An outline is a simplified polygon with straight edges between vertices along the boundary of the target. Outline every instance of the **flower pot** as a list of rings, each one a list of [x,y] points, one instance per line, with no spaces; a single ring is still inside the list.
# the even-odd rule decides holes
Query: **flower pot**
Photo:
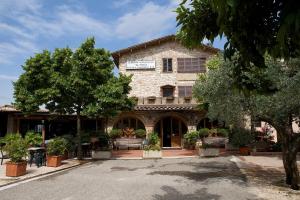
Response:
[[[202,157],[214,157],[219,156],[219,148],[199,148],[199,155]]]
[[[250,153],[250,148],[248,147],[240,147],[239,150],[240,154],[246,156],[248,156]]]
[[[93,150],[92,153],[92,159],[110,159],[112,157],[112,153],[111,151],[107,151]]]
[[[47,166],[50,167],[57,167],[61,165],[62,157],[63,156],[52,156],[48,155],[47,158]]]
[[[27,162],[25,161],[17,163],[11,162],[7,162],[6,165],[6,176],[13,177],[21,176],[26,174],[26,172]]]
[[[162,153],[161,151],[151,150],[144,150],[143,153],[143,158],[160,158],[162,157]]]

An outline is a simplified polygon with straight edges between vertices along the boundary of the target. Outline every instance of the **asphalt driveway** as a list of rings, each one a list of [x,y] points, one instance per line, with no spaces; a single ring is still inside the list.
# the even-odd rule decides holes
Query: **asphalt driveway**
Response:
[[[48,199],[51,200],[93,200],[108,199],[115,200],[119,199],[142,200],[157,200],[162,199],[173,200],[182,199],[186,200],[195,199],[212,199],[216,200],[221,199],[235,200],[252,199],[272,199],[277,196],[282,200],[282,196],[274,195],[274,197],[265,198],[260,193],[260,188],[255,186],[249,185],[247,178],[240,170],[235,163],[231,161],[232,157],[205,158],[204,159],[194,158],[171,159],[149,160],[115,160],[99,161],[66,171],[25,183],[0,191],[0,200],[19,200],[17,199],[28,200]]]

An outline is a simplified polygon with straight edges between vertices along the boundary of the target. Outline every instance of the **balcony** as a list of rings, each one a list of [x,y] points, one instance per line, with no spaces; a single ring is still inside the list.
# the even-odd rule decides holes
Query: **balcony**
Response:
[[[190,104],[196,105],[197,103],[196,99],[191,97],[159,97],[152,96],[148,97],[138,97],[137,100],[137,106],[144,105],[192,105]]]

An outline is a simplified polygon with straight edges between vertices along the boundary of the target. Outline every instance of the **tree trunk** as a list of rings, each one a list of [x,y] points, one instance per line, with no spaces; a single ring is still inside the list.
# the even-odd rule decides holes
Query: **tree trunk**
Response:
[[[81,160],[83,156],[82,155],[81,137],[81,120],[80,111],[77,111],[77,134],[78,142],[77,146],[78,144],[77,149],[77,157],[80,161]]]
[[[291,189],[298,190],[299,190],[298,182],[299,180],[299,173],[297,165],[297,158],[298,146],[298,142],[294,140],[294,137],[293,137],[287,133],[281,135],[282,137],[282,149],[283,163],[286,175],[286,184],[287,184],[291,186]]]

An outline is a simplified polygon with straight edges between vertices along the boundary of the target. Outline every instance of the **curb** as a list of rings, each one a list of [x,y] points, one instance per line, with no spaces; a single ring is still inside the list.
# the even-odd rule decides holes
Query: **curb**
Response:
[[[0,189],[2,189],[4,187],[14,184],[19,183],[25,181],[29,181],[29,180],[44,176],[45,176],[57,173],[62,171],[69,170],[70,170],[77,167],[87,164],[91,163],[90,162],[86,162],[84,163],[80,163],[76,165],[71,166],[64,168],[49,172],[48,172],[41,174],[36,175],[31,177],[29,177],[22,179],[17,180],[1,185],[0,184]]]

